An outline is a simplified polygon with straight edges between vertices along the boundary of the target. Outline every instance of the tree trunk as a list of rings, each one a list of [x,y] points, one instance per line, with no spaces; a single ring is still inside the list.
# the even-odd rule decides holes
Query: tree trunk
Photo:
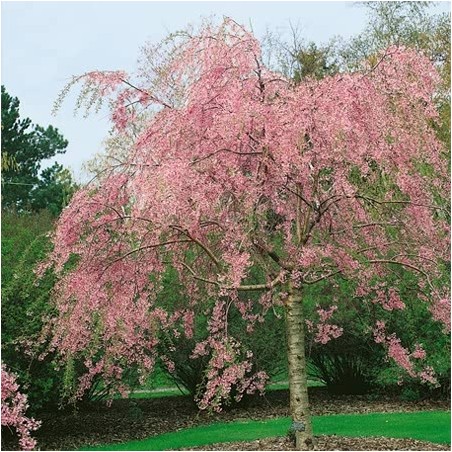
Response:
[[[307,371],[305,351],[304,317],[301,290],[294,288],[289,282],[288,295],[286,302],[287,338],[288,350],[289,387],[290,401],[290,412],[292,420],[291,432],[295,435],[296,447],[297,450],[312,450],[314,446],[311,419],[309,409],[308,393],[307,388]]]

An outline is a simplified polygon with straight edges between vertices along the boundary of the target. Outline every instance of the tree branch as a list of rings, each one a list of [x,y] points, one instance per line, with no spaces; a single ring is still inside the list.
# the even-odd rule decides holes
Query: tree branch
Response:
[[[359,224],[355,225],[348,229],[344,229],[336,231],[332,231],[330,234],[332,235],[344,233],[354,229],[359,229],[376,226],[393,226],[396,224],[393,222],[370,222],[372,223]]]
[[[191,166],[205,160],[219,153],[224,152],[232,153],[232,154],[245,156],[254,155],[261,155],[264,153],[262,152],[257,152],[259,151],[253,152],[246,152],[234,151],[230,149],[226,148],[222,148],[203,157],[199,158],[196,159],[191,162]]]
[[[180,240],[172,240],[155,244],[148,245],[142,246],[132,250],[113,260],[108,263],[104,270],[108,269],[110,266],[119,261],[127,257],[128,256],[143,250],[155,248],[177,243],[187,243],[193,241],[189,239],[182,239]]]
[[[212,251],[204,244],[199,240],[191,236],[187,229],[184,229],[179,226],[175,225],[171,225],[169,226],[173,228],[187,236],[188,238],[202,248],[219,269],[221,266],[220,261],[216,258]]]
[[[217,281],[210,280],[202,277],[197,274],[189,265],[183,262],[177,262],[185,268],[190,272],[194,279],[210,284],[215,285],[220,289],[225,290],[252,291],[269,290],[275,287],[280,284],[283,276],[283,271],[273,280],[267,283],[261,284],[255,284],[235,286],[223,286]]]
[[[303,283],[309,285],[314,284],[325,279],[327,279],[333,276],[342,273],[340,272],[342,271],[338,270],[325,275],[324,275],[314,280],[309,281],[305,280],[303,280]]]
[[[393,264],[394,264],[406,267],[416,271],[421,274],[425,277],[430,287],[433,288],[433,286],[427,273],[414,265],[407,263],[393,260],[389,259],[377,259],[375,260],[370,260],[366,262],[371,263]]]

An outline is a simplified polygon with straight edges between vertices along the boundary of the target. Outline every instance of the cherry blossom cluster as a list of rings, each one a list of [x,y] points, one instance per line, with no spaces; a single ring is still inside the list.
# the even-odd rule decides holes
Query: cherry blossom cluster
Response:
[[[390,287],[387,291],[383,288],[379,288],[375,290],[375,297],[373,301],[380,304],[384,309],[388,311],[397,310],[403,310],[405,307],[405,305],[401,299],[396,289]],[[382,285],[385,286],[385,284]]]
[[[310,320],[305,321],[309,332],[315,334],[314,341],[322,344],[326,344],[331,340],[340,337],[343,333],[343,329],[337,325],[333,324],[327,322],[332,316],[337,309],[337,305],[333,305],[328,309],[317,308],[317,313],[319,317],[319,322],[315,324]]]
[[[434,299],[431,305],[430,310],[434,319],[442,323],[446,332],[446,333],[450,333],[451,329],[451,309],[450,298],[448,295],[447,298],[443,298],[439,297]]]
[[[263,371],[252,373],[252,364],[250,360],[252,357],[252,352],[248,350],[244,359],[240,356],[242,353],[240,343],[230,337],[221,340],[210,337],[205,342],[198,343],[193,353],[192,358],[203,356],[210,354],[210,359],[206,369],[206,387],[199,399],[198,404],[201,409],[212,409],[218,412],[222,410],[222,405],[229,402],[231,394],[233,392],[235,401],[240,401],[245,394],[253,394],[257,392],[263,393],[268,379],[267,374]]]
[[[416,360],[423,361],[426,357],[426,353],[422,346],[418,344],[415,345],[414,351],[410,353],[409,350],[401,345],[401,340],[393,333],[388,335],[386,332],[386,326],[384,321],[377,321],[374,331],[374,337],[376,342],[384,345],[387,349],[388,353],[388,357],[392,359],[399,366],[406,371],[409,376],[413,378],[419,378],[422,382],[431,384],[437,387],[438,383],[433,368],[429,366],[426,366],[418,371],[419,365],[416,365]]]
[[[36,446],[36,440],[31,437],[31,432],[37,430],[42,423],[26,416],[25,414],[28,408],[27,396],[19,391],[19,386],[16,380],[16,375],[8,371],[2,363],[1,370],[1,425],[6,426],[10,428],[14,428],[19,437],[19,445],[22,450],[33,450]]]

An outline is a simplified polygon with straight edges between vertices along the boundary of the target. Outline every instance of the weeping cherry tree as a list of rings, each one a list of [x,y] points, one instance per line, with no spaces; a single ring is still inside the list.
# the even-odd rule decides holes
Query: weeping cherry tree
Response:
[[[54,293],[57,314],[47,326],[52,348],[67,365],[81,359],[86,371],[77,384],[77,395],[81,397],[98,375],[122,388],[120,379],[127,367],[136,366],[144,381],[159,359],[172,369],[170,358],[160,354],[158,345],[162,332],[193,337],[195,308],[206,305],[209,337],[195,346],[192,357],[208,356],[205,390],[198,400],[200,408],[219,409],[231,394],[238,400],[245,394],[263,390],[267,376],[251,365],[251,354],[228,332],[228,314],[236,308],[251,327],[276,305],[285,311],[292,427],[298,449],[314,448],[308,401],[305,347],[304,287],[340,277],[353,281],[357,299],[363,303],[377,303],[396,314],[405,307],[396,287],[384,284],[385,275],[399,274],[402,268],[417,275],[415,281],[420,302],[428,304],[433,317],[450,330],[450,306],[448,290],[440,283],[449,254],[449,216],[443,200],[448,198],[448,166],[431,125],[438,119],[434,104],[438,75],[426,57],[408,49],[391,47],[379,56],[375,65],[360,73],[343,73],[320,80],[305,80],[297,85],[263,65],[259,40],[231,19],[226,19],[218,26],[206,23],[197,30],[175,33],[158,45],[144,47],[138,71],[133,76],[122,72],[90,72],[73,80],[83,84],[79,105],[93,108],[108,98],[117,138],[129,147],[90,183],[78,191],[60,217],[53,240],[54,250],[41,272],[51,267],[59,277]],[[402,344],[395,331],[388,331],[382,321],[375,321],[374,336],[407,373],[435,385],[434,370],[422,364],[425,353],[419,344]],[[162,276],[168,266],[175,270],[186,295],[172,307],[163,307],[155,301],[162,288]],[[318,323],[308,322],[320,343],[341,335],[342,329],[331,321],[335,308],[333,301],[330,309],[320,310]],[[257,267],[260,280],[250,279],[250,269]]]

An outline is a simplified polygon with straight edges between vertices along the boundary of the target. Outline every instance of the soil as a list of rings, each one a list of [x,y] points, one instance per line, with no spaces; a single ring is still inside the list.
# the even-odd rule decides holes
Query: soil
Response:
[[[100,403],[85,404],[76,410],[70,408],[39,413],[36,418],[42,420],[42,426],[34,435],[41,450],[73,450],[86,446],[144,439],[151,436],[217,421],[225,422],[242,419],[258,419],[288,416],[288,391],[270,391],[263,397],[253,397],[220,413],[211,414],[199,411],[190,396],[171,397],[167,398],[115,400],[110,408]],[[450,402],[446,400],[427,400],[412,402],[404,401],[393,397],[343,396],[332,396],[323,388],[310,388],[310,399],[312,414],[317,415],[348,413],[391,412],[433,410],[450,410]],[[321,436],[318,447],[328,447],[320,450],[384,450],[375,447],[379,444],[387,444],[381,439],[359,439],[330,437],[325,441],[334,441],[326,446],[322,446],[324,440]],[[289,450],[285,444],[279,442],[285,439],[274,439],[247,443],[252,451],[261,446],[265,450]],[[2,450],[17,450],[17,442],[12,435],[2,431]],[[408,449],[401,449],[397,443],[397,450],[443,450],[441,449],[415,449],[415,442],[410,442]],[[371,441],[371,448],[357,449],[358,444],[364,444],[364,441]],[[228,443],[227,450],[247,450],[241,442],[239,448],[233,449]],[[405,440],[385,440],[392,443],[402,441],[407,444]],[[221,446],[217,449],[209,448],[209,450],[222,450]]]
[[[402,451],[406,450],[413,451],[425,451],[450,450],[450,446],[409,439],[399,439],[379,437],[373,437],[357,438],[333,436],[317,436],[315,450],[326,451],[369,451],[392,450]],[[224,450],[233,451],[237,450],[244,451],[288,451],[295,450],[293,443],[287,437],[279,437],[247,442],[242,442],[215,444],[207,446],[203,446],[199,448],[185,449],[186,450],[212,450],[220,451]]]

